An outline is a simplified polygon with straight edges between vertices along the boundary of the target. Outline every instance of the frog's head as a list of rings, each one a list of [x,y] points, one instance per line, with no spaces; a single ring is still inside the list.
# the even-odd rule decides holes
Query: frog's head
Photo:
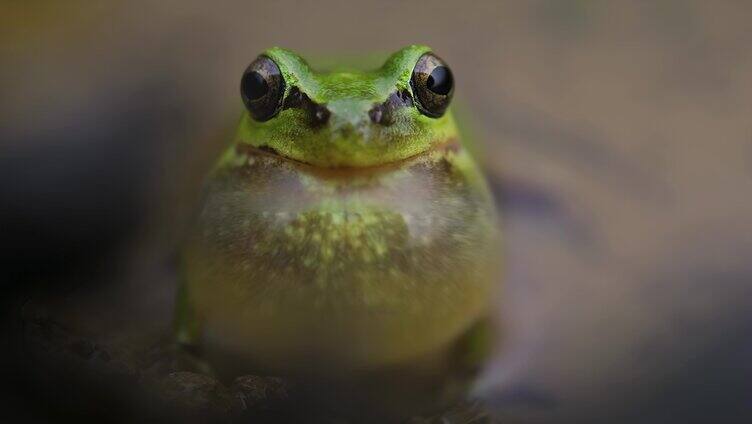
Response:
[[[413,45],[402,49],[391,55],[381,67],[372,71],[336,71],[325,73],[312,70],[303,58],[288,50],[273,47],[260,55],[246,70],[241,80],[241,95],[247,110],[243,117],[235,140],[236,144],[266,150],[290,159],[321,167],[359,167],[379,165],[397,161],[425,152],[435,147],[456,141],[456,128],[448,108],[453,92],[453,78],[448,66],[425,46]]]

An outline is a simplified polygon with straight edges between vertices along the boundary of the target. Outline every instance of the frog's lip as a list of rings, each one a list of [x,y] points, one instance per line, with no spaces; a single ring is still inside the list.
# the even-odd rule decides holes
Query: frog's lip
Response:
[[[258,147],[245,144],[237,144],[236,151],[240,154],[247,156],[257,156],[270,157],[275,159],[284,161],[317,174],[325,174],[334,176],[339,175],[351,175],[355,173],[362,173],[366,174],[370,173],[387,171],[402,167],[405,164],[434,152],[441,152],[445,153],[450,152],[455,153],[461,150],[462,146],[457,138],[451,138],[422,152],[398,160],[376,165],[360,166],[343,165],[331,167],[327,167],[319,166],[280,154],[276,149],[266,146],[262,146]]]

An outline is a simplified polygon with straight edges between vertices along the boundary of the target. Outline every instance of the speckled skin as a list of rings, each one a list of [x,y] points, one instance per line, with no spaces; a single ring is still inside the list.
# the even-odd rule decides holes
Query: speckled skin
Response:
[[[184,281],[178,307],[178,339],[184,343],[200,345],[203,351],[230,353],[235,370],[250,372],[253,368],[284,375],[319,373],[342,376],[375,372],[446,356],[456,351],[455,342],[486,317],[496,269],[498,236],[493,204],[481,172],[460,142],[450,112],[438,119],[422,116],[415,107],[403,108],[392,128],[378,127],[368,119],[368,109],[396,90],[410,90],[408,79],[414,63],[428,48],[413,45],[395,55],[370,81],[389,80],[391,85],[382,90],[343,90],[321,94],[301,80],[315,78],[333,83],[350,77],[367,89],[365,74],[337,73],[321,77],[306,70],[304,77],[285,77],[316,101],[327,105],[333,116],[324,127],[311,128],[299,110],[284,110],[269,122],[257,123],[245,115],[236,138],[207,180],[204,202],[183,252]],[[277,62],[292,61],[285,51],[271,51]]]
[[[336,69],[331,72],[323,73],[313,71],[303,59],[294,53],[280,48],[269,49],[263,54],[276,62],[286,82],[285,92],[289,95],[293,87],[297,87],[313,101],[326,106],[332,115],[324,126],[313,123],[305,111],[295,108],[284,109],[274,118],[265,122],[255,122],[248,113],[243,115],[234,143],[273,149],[285,157],[322,167],[358,167],[379,165],[404,159],[416,155],[456,137],[457,132],[451,112],[439,118],[424,116],[417,107],[401,108],[391,125],[376,125],[370,121],[368,111],[375,105],[386,101],[391,94],[402,91],[413,93],[409,83],[413,68],[420,57],[431,50],[425,46],[416,45],[407,47],[392,55],[381,68],[373,71],[363,71],[352,69]],[[223,158],[223,163],[237,157],[231,148]]]

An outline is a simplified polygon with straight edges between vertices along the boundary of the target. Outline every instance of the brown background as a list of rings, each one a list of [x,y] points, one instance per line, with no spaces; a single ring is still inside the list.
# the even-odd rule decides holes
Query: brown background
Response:
[[[17,281],[43,282],[44,291],[82,272],[93,282],[84,293],[98,293],[102,274],[117,282],[113,297],[89,296],[89,307],[80,308],[79,298],[59,302],[63,310],[75,309],[70,326],[94,337],[111,338],[112,326],[139,329],[145,322],[155,334],[168,327],[172,281],[167,262],[200,180],[239,114],[238,77],[248,62],[267,46],[281,45],[314,57],[392,51],[408,43],[429,43],[452,67],[457,80],[457,99],[482,143],[482,158],[503,209],[507,249],[505,290],[500,303],[508,337],[482,385],[502,415],[526,422],[555,422],[574,417],[646,422],[743,418],[750,411],[752,271],[748,255],[752,246],[752,3],[740,1],[630,1],[542,0],[525,2],[459,1],[383,1],[238,2],[160,1],[91,4],[87,2],[11,2],[0,19],[2,147],[2,193],[9,231],[20,227],[14,247]],[[57,259],[78,252],[74,274],[67,259],[47,271],[46,253]],[[104,265],[88,270],[95,254],[105,256]],[[134,307],[122,293],[134,295]]]

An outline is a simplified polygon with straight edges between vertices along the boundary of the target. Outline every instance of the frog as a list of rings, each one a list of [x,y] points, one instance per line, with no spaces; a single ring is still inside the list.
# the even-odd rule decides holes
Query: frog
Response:
[[[225,368],[224,374],[263,373],[320,382],[339,396],[363,393],[353,404],[356,410],[378,398],[388,399],[374,407],[384,411],[430,410],[450,399],[448,377],[460,362],[465,370],[483,362],[477,346],[487,346],[493,294],[498,288],[500,232],[492,194],[468,143],[462,137],[450,106],[454,91],[454,76],[447,63],[426,45],[411,45],[394,52],[375,70],[343,65],[319,71],[294,51],[276,47],[267,49],[248,65],[241,78],[240,95],[244,108],[236,133],[206,178],[203,196],[181,252],[181,282],[177,297],[176,338],[181,345],[199,352],[215,370]]]

